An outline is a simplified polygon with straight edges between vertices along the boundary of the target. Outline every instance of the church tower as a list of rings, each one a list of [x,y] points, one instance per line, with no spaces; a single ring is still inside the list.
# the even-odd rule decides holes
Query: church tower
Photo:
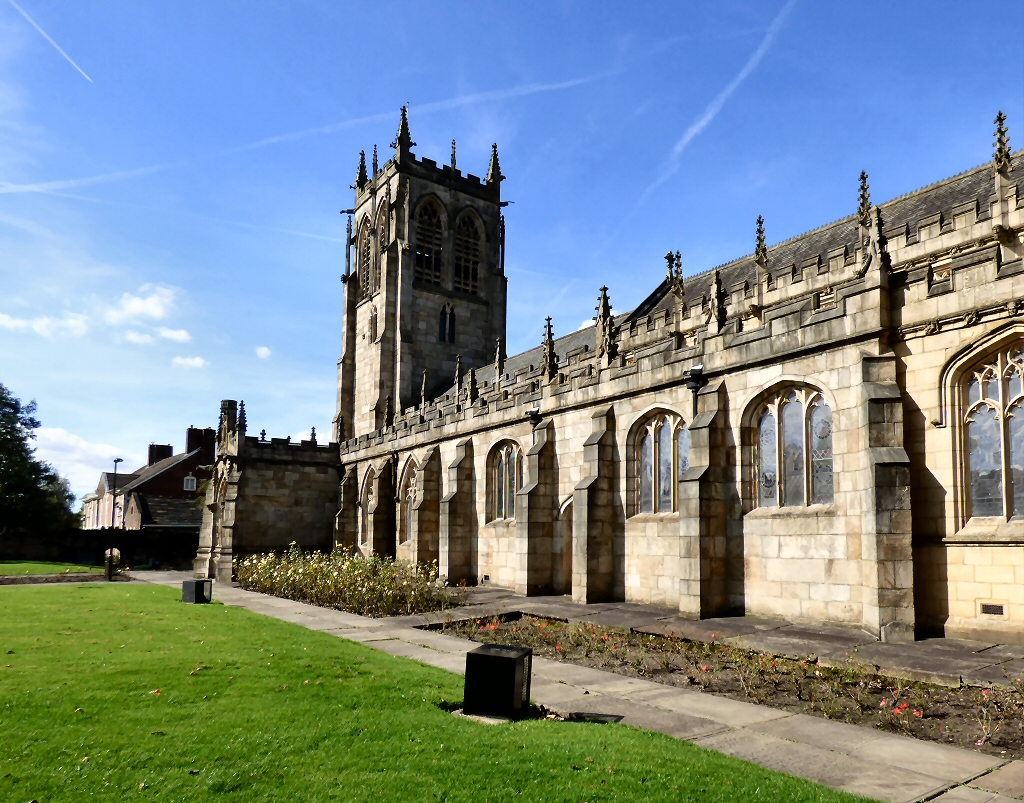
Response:
[[[505,341],[506,311],[506,279],[504,275],[504,228],[500,197],[501,175],[496,144],[493,148],[485,180],[456,168],[456,147],[453,139],[450,164],[441,166],[431,159],[414,156],[406,110],[403,106],[393,157],[378,167],[376,146],[369,171],[364,151],[359,160],[344,282],[342,351],[338,364],[338,401],[333,434],[336,441],[368,434],[390,424],[393,414],[442,393],[455,382],[457,361],[464,372],[493,362],[495,340]]]

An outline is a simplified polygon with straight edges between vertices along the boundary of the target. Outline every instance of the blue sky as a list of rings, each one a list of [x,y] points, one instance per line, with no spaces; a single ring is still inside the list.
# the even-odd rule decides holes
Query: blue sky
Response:
[[[220,398],[245,398],[251,429],[277,436],[330,432],[339,344],[344,223],[360,149],[388,151],[402,104],[408,103],[416,154],[445,162],[455,137],[460,169],[484,175],[491,142],[499,144],[507,207],[508,352],[536,346],[548,313],[559,336],[590,318],[602,283],[620,312],[636,304],[662,279],[664,252],[679,249],[688,274],[753,251],[755,218],[762,213],[772,243],[853,212],[860,169],[869,171],[873,199],[883,201],[991,159],[994,113],[1005,110],[1015,149],[1024,137],[1024,3],[993,2],[439,3],[57,2],[0,0],[0,382],[40,406],[39,454],[69,476],[77,493],[88,493],[115,454],[139,465],[149,442],[171,442],[179,452],[187,425],[215,426]]]

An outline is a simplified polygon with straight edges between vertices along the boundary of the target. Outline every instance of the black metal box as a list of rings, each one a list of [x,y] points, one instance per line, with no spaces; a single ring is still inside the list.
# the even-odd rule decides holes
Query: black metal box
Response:
[[[467,653],[463,709],[464,714],[517,718],[523,716],[529,708],[532,667],[532,648],[497,645],[483,645]]]
[[[182,586],[182,602],[199,604],[204,603],[209,603],[212,599],[212,580],[206,579],[192,579],[183,581]]]

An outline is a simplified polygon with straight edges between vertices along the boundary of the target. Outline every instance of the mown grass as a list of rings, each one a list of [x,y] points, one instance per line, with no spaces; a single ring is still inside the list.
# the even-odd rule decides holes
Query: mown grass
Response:
[[[72,573],[83,573],[102,572],[104,567],[90,566],[79,564],[55,562],[0,561],[0,576]]]
[[[653,733],[617,726],[537,720],[494,727],[452,717],[444,707],[461,699],[461,677],[318,632],[223,605],[185,606],[176,590],[140,584],[0,587],[0,799],[7,801],[155,800],[178,801],[500,801],[851,801],[855,798]]]

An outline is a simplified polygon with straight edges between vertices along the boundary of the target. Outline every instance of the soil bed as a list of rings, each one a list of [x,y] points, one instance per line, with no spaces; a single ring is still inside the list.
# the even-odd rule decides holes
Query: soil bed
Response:
[[[984,689],[969,687],[951,688],[885,677],[875,673],[873,667],[857,660],[855,648],[843,665],[826,667],[809,660],[798,661],[712,642],[708,643],[543,618],[502,616],[445,623],[439,627],[448,633],[479,642],[532,647],[536,655],[742,700],[790,711],[866,726],[1009,758],[1024,758],[1024,683],[1021,678],[1007,678],[1007,684]]]

